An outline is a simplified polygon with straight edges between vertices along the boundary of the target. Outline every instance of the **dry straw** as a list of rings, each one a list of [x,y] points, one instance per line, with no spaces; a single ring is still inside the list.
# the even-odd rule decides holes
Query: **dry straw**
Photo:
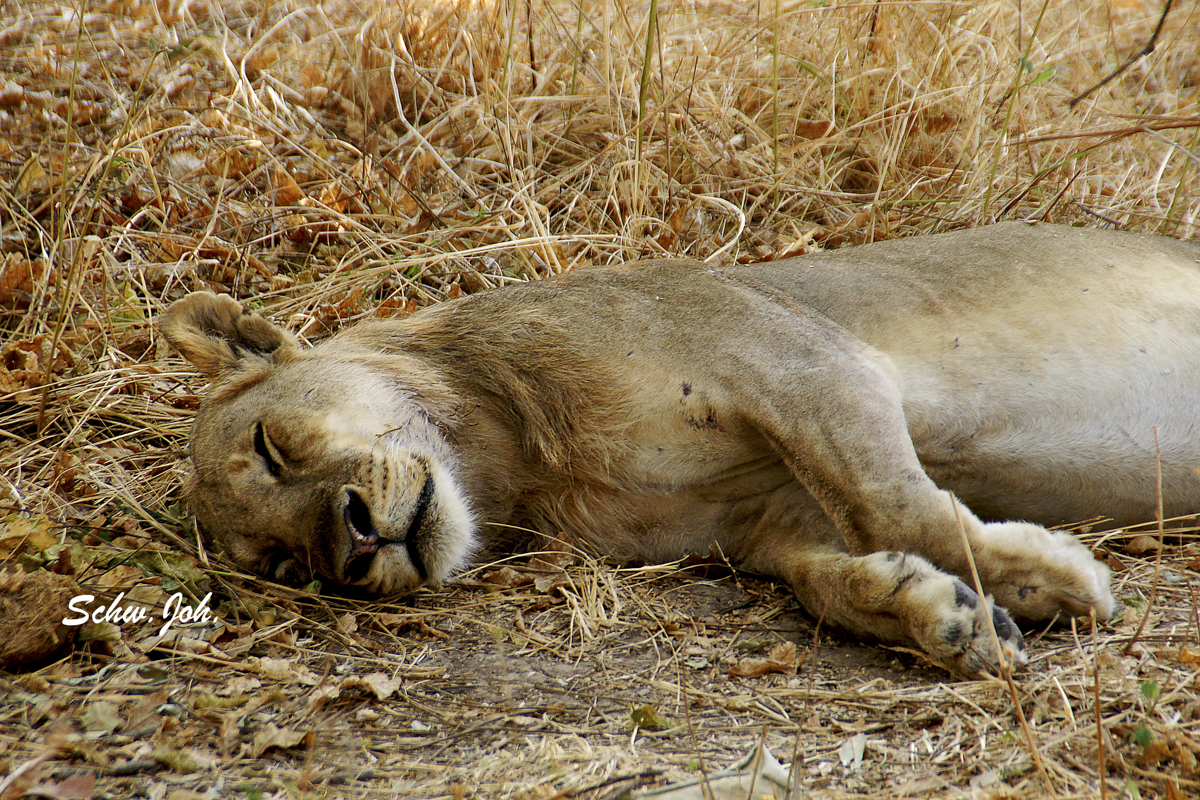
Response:
[[[821,796],[1035,796],[1052,784],[1060,797],[1196,797],[1200,715],[1196,537],[1190,529],[1159,542],[1136,530],[1083,534],[1111,554],[1117,594],[1133,606],[1123,621],[1078,639],[1056,630],[1032,637],[1033,662],[1014,682],[955,682],[911,655],[861,647],[812,628],[782,588],[715,567],[495,566],[450,589],[391,605],[291,591],[243,575],[198,545],[178,501],[187,429],[202,381],[167,349],[150,324],[169,301],[196,287],[230,291],[312,340],[368,315],[393,315],[509,282],[662,254],[751,261],[1016,217],[1196,237],[1200,220],[1200,7],[1177,1],[1151,54],[1073,108],[1067,103],[1147,44],[1162,7],[1142,0],[935,2],[678,1],[617,3],[613,0],[150,2],[0,3],[0,494],[0,556],[33,567],[49,559],[106,598],[125,589],[151,604],[177,589],[198,598],[211,588],[226,626],[218,637],[157,640],[136,629],[20,678],[0,676],[0,774],[45,754],[38,781],[88,771],[108,797],[210,789],[276,796],[613,798],[634,786],[722,768],[764,738],[803,790]],[[857,734],[866,736],[862,766],[842,765],[838,747]],[[756,678],[728,678],[732,666],[766,670]]]

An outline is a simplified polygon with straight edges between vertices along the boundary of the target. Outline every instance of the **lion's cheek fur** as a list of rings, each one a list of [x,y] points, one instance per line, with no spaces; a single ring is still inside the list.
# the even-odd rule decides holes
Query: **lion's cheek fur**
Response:
[[[190,493],[189,502],[202,533],[238,565],[255,572],[265,572],[269,564],[285,553],[290,554],[300,569],[312,575],[334,575],[340,546],[332,523],[331,499],[335,488],[329,485],[309,484],[281,489],[246,477],[236,472],[215,486],[202,487]],[[253,526],[261,535],[249,538],[244,532],[246,526]]]

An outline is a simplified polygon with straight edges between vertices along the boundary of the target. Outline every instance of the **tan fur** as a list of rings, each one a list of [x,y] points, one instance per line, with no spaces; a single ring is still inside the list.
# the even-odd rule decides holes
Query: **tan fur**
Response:
[[[159,325],[170,341],[214,381],[193,428],[191,502],[203,529],[239,563],[281,578],[319,575],[386,593],[445,578],[513,526],[572,537],[617,558],[659,560],[717,548],[748,568],[789,579],[807,609],[852,632],[920,648],[957,669],[973,673],[999,659],[985,621],[991,615],[1010,658],[1024,659],[1020,634],[1000,605],[1029,620],[1114,612],[1107,569],[1073,538],[1042,526],[1101,515],[1123,522],[1148,520],[1155,508],[1155,428],[1161,445],[1166,514],[1200,512],[1200,247],[1167,239],[1011,222],[967,232],[905,240],[758,265],[714,268],[679,260],[588,270],[442,304],[404,320],[362,323],[310,350],[228,297],[196,292],[171,306]],[[965,527],[991,606],[973,592],[959,526]]]

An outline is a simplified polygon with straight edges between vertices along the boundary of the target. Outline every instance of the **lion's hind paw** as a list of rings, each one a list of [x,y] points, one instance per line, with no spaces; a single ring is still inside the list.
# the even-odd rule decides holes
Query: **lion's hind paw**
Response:
[[[1086,617],[1093,613],[1103,622],[1115,613],[1116,604],[1111,592],[1111,576],[1108,566],[1096,559],[1088,548],[1068,533],[1046,530],[1031,523],[988,523],[981,551],[977,549],[976,555],[985,589],[995,594],[1003,605],[1019,618],[1038,621],[1059,618]]]

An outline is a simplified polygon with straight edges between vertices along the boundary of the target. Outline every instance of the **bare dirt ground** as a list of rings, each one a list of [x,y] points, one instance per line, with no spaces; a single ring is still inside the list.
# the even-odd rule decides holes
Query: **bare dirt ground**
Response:
[[[438,2],[13,2],[0,5],[0,655],[43,653],[42,660],[0,672],[0,798],[414,797],[614,798],[716,772],[765,741],[805,797],[1198,797],[1200,746],[1200,549],[1192,524],[1160,541],[1155,526],[1112,532],[1096,521],[1080,534],[1112,565],[1123,614],[1104,627],[1030,632],[1031,665],[1007,680],[958,680],[914,654],[849,641],[800,613],[785,588],[716,564],[614,565],[549,553],[479,568],[451,586],[381,602],[286,588],[240,573],[201,545],[181,501],[188,425],[204,386],[153,331],[152,318],[189,289],[227,290],[312,341],[367,315],[394,315],[512,281],[668,253],[749,261],[1016,218],[1131,229],[1188,238],[1200,234],[1200,4],[1176,0],[1151,54],[1075,106],[1069,102],[1150,42],[1163,6],[1138,0],[934,2],[686,2],[630,3],[596,0]],[[74,593],[150,616],[64,628]],[[162,630],[161,610],[174,594],[194,608],[211,592],[209,621]]]

